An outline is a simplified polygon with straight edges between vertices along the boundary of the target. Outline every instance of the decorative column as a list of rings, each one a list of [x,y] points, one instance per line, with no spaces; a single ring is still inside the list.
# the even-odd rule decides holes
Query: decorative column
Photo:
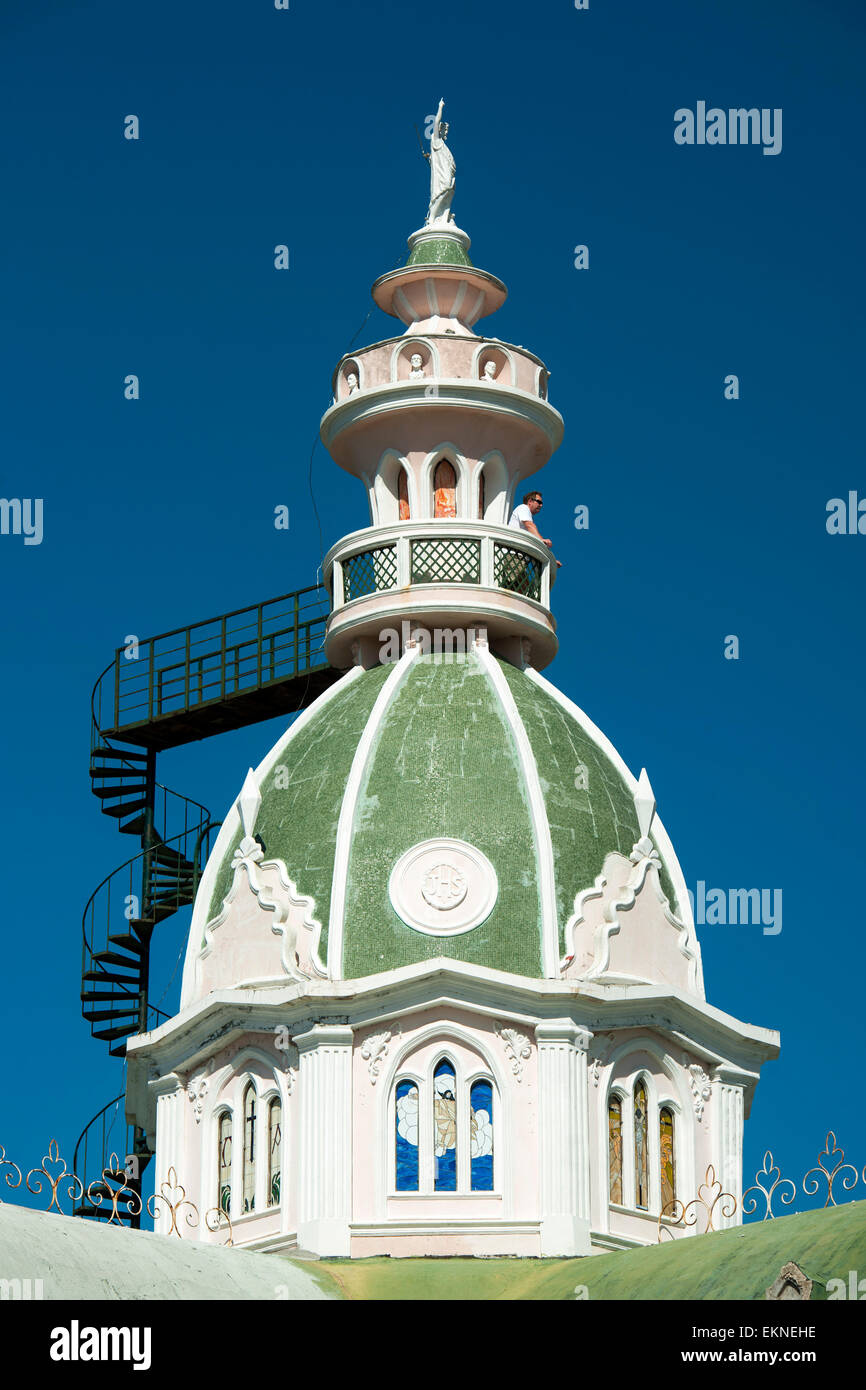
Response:
[[[352,1055],[353,1033],[350,1026],[315,1024],[308,1032],[292,1035],[299,1052],[298,1100],[299,1104],[297,1159],[298,1245],[322,1256],[348,1256],[350,1252],[349,1225],[352,1207]]]
[[[724,1228],[742,1224],[742,1158],[744,1127],[744,1076],[736,1070],[719,1067],[715,1072],[713,1083],[712,1148],[715,1171],[724,1191],[733,1195],[737,1203],[737,1209],[731,1217],[714,1216],[714,1226]]]
[[[187,1196],[193,1201],[197,1201],[198,1164],[193,1168],[191,1156],[184,1151],[184,1126],[188,1105],[184,1083],[177,1073],[171,1072],[149,1083],[151,1093],[156,1099],[156,1140],[154,1192],[160,1194],[163,1183],[168,1183],[169,1168],[175,1168],[178,1182],[185,1187]],[[169,1212],[165,1200],[153,1203],[155,1213],[154,1230],[156,1234],[167,1234],[171,1224]]]
[[[535,1031],[538,1049],[539,1095],[539,1156],[541,1199],[541,1255],[546,1256],[570,1256],[590,1254],[589,1112],[587,1052],[592,1035],[568,1018],[539,1022]]]

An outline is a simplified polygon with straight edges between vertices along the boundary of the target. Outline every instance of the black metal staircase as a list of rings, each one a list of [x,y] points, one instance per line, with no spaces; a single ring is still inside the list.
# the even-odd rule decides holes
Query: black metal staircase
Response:
[[[194,900],[200,874],[218,827],[205,807],[161,785],[156,779],[156,752],[306,707],[339,676],[322,654],[329,604],[326,590],[316,586],[122,648],[97,681],[92,696],[90,778],[103,813],[116,820],[120,832],[139,838],[141,850],[104,879],[88,900],[82,920],[83,944],[81,987],[82,1012],[93,1036],[108,1044],[111,1056],[125,1057],[127,1038],[150,1029],[169,1016],[149,1003],[150,940],[157,925]],[[112,1101],[86,1126],[76,1146],[73,1168],[86,1190],[74,1214],[101,1218],[111,1211],[111,1180],[103,1177],[112,1150],[106,1135],[106,1115],[118,1102]],[[138,1129],[125,1137],[126,1155],[134,1153],[139,1173],[146,1167],[151,1151],[149,1137]],[[86,1197],[88,1181],[107,1202],[95,1204]],[[140,1220],[118,1206],[117,1219],[136,1226]]]

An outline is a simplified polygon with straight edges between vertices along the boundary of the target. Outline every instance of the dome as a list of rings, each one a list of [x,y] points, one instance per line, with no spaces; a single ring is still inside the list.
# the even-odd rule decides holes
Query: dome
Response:
[[[627,859],[641,835],[635,803],[636,779],[587,716],[535,671],[518,669],[480,645],[443,657],[412,648],[395,664],[350,671],[298,718],[252,775],[261,797],[253,830],[267,862],[280,861],[297,901],[303,901],[321,971],[333,979],[360,978],[442,957],[533,978],[558,976],[580,895],[592,891],[611,852]],[[189,966],[225,907],[245,835],[237,805],[229,812],[204,873],[193,916],[183,1003],[202,995]],[[659,895],[682,920],[686,888],[669,840],[656,818],[651,838],[657,855]]]

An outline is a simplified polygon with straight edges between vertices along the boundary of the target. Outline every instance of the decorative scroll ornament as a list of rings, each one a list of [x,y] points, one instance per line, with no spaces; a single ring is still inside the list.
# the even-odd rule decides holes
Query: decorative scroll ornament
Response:
[[[720,1202],[720,1216],[725,1219],[732,1218],[737,1209],[737,1200],[734,1195],[723,1191],[721,1182],[716,1179],[713,1164],[706,1169],[705,1180],[699,1187],[697,1197],[684,1204],[678,1198],[662,1206],[657,1225],[657,1241],[661,1244],[662,1234],[666,1233],[673,1239],[673,1227],[690,1228],[697,1226],[699,1206],[706,1210],[706,1223],[703,1234],[714,1232],[713,1217],[716,1207]]]
[[[186,1091],[188,1098],[192,1105],[196,1124],[200,1124],[203,1112],[203,1104],[208,1092],[208,1079],[213,1065],[212,1060],[203,1072],[190,1080]]]
[[[65,1193],[73,1203],[83,1197],[84,1189],[81,1180],[67,1170],[66,1162],[60,1158],[57,1140],[51,1139],[48,1154],[42,1158],[42,1167],[31,1169],[27,1175],[26,1184],[28,1190],[36,1196],[42,1192],[41,1176],[45,1177],[51,1185],[52,1195],[47,1211],[56,1210],[61,1214],[65,1214],[57,1199],[58,1187],[65,1179],[70,1183]],[[47,1165],[57,1168],[62,1164],[62,1168],[54,1178]],[[36,1186],[31,1186],[30,1177],[35,1178]]]
[[[502,1026],[496,1022],[495,1027],[496,1034],[502,1039],[505,1052],[510,1062],[512,1072],[519,1083],[522,1079],[525,1060],[531,1056],[532,1050],[531,1044],[528,1038],[513,1028]]]
[[[153,1195],[147,1202],[147,1211],[154,1220],[163,1213],[155,1208],[159,1202],[168,1210],[170,1225],[168,1235],[175,1234],[179,1239],[181,1235],[177,1220],[178,1214],[185,1207],[190,1208],[183,1217],[187,1227],[194,1229],[199,1225],[200,1217],[197,1205],[187,1198],[185,1188],[178,1183],[176,1171],[173,1166],[168,1168],[167,1179],[160,1185],[161,1191]],[[233,1235],[232,1224],[226,1212],[220,1208],[212,1208],[205,1213],[204,1219],[206,1228],[212,1232],[218,1231],[223,1223],[228,1227],[228,1238],[225,1244],[230,1247],[233,1243]]]
[[[763,1166],[755,1175],[755,1184],[744,1191],[742,1199],[742,1211],[744,1215],[753,1215],[757,1208],[757,1197],[750,1197],[751,1193],[761,1193],[765,1201],[765,1210],[762,1220],[773,1219],[775,1215],[772,1209],[773,1195],[777,1187],[791,1186],[791,1194],[780,1193],[781,1205],[790,1205],[796,1195],[796,1186],[792,1180],[782,1178],[780,1170],[774,1163],[772,1152],[767,1150],[764,1155]],[[778,1175],[768,1188],[761,1178],[771,1179],[774,1173]]]
[[[109,1166],[102,1170],[102,1180],[95,1180],[87,1187],[87,1196],[92,1205],[99,1209],[105,1199],[110,1199],[113,1208],[106,1224],[125,1224],[117,1210],[119,1202],[123,1203],[126,1215],[133,1217],[141,1214],[142,1204],[140,1195],[126,1184],[127,1172],[125,1167],[121,1166],[116,1153],[111,1153],[109,1160]]]
[[[702,1117],[705,1104],[710,1099],[712,1091],[711,1079],[700,1064],[694,1063],[689,1065],[690,1078],[695,1114],[699,1121]]]
[[[13,1190],[21,1186],[22,1180],[22,1175],[21,1171],[16,1164],[6,1158],[6,1152],[4,1147],[0,1144],[0,1169],[7,1167],[13,1170],[17,1175],[17,1181],[13,1181],[12,1172],[4,1174],[4,1179],[7,1187]]]
[[[818,1155],[818,1164],[806,1173],[803,1180],[803,1194],[814,1195],[818,1193],[820,1180],[817,1176],[812,1179],[811,1174],[822,1173],[828,1184],[827,1196],[824,1207],[837,1205],[833,1192],[833,1185],[836,1177],[843,1173],[847,1175],[841,1178],[843,1191],[850,1191],[857,1184],[858,1174],[853,1165],[844,1163],[844,1151],[836,1146],[836,1135],[831,1130],[827,1135],[824,1150]],[[822,1161],[825,1157],[829,1160],[839,1155],[832,1169],[827,1169]],[[853,1180],[849,1180],[848,1174],[853,1175]]]
[[[387,1055],[388,1051],[388,1045],[392,1037],[391,1031],[386,1031],[374,1034],[367,1038],[361,1049],[361,1055],[368,1063],[368,1071],[372,1085],[375,1085],[381,1070],[382,1063]]]
[[[260,863],[264,857],[264,852],[254,837],[255,826],[262,799],[253,769],[249,768],[239,797],[236,804],[242,820],[244,835],[234,854],[231,864],[232,871],[245,862]]]

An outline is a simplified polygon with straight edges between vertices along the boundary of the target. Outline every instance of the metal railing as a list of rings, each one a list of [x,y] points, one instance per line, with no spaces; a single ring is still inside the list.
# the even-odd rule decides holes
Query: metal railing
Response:
[[[122,728],[182,713],[215,701],[222,701],[328,665],[322,646],[330,605],[326,589],[317,585],[118,648],[113,662],[100,678],[94,691],[94,720],[101,730]]]

